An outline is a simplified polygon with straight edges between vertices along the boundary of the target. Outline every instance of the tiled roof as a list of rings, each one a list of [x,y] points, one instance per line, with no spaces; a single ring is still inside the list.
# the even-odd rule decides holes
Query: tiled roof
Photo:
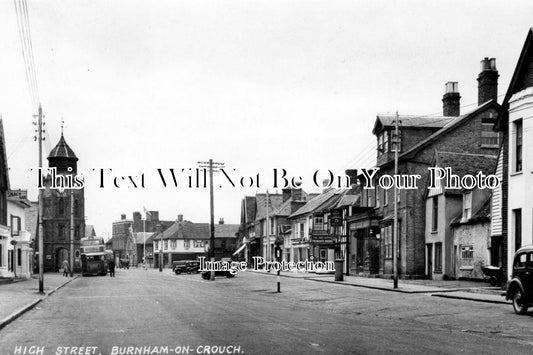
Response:
[[[481,171],[484,175],[492,174],[495,172],[497,161],[497,156],[476,154],[445,152],[436,152],[436,166],[444,168],[450,167],[452,169],[452,173],[461,177],[468,174],[476,176]],[[446,193],[460,193],[463,191],[459,189],[445,189]]]
[[[153,235],[153,239],[210,239],[210,223],[195,223],[188,221],[184,221],[182,222],[176,222],[160,234]],[[235,238],[235,234],[238,232],[240,225],[236,224],[215,224],[215,238]]]
[[[433,116],[399,115],[399,119],[402,127],[432,128],[442,128],[457,117],[451,116]],[[391,127],[395,125],[396,115],[394,114],[378,114],[372,133],[375,134],[380,127]]]
[[[491,200],[490,195],[482,206],[476,211],[475,211],[467,221],[462,221],[462,212],[450,222],[450,225],[465,224],[479,222],[485,222],[490,220],[491,216]]]
[[[256,194],[256,207],[257,209],[255,219],[257,221],[266,218],[266,194]],[[274,211],[278,210],[281,206],[283,202],[283,198],[281,194],[269,194],[269,215],[273,215]]]
[[[56,146],[52,149],[48,157],[48,159],[53,158],[63,158],[75,160],[79,160],[78,159],[73,151],[68,145],[65,140],[63,134],[62,134],[60,139]]]
[[[342,190],[330,189],[310,200],[303,206],[290,216],[290,218],[310,213],[324,211],[330,208],[342,197],[342,194],[346,191]]]

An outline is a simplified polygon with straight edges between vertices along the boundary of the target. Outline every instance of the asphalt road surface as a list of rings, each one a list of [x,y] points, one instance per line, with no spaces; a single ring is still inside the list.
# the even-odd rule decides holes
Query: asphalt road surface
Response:
[[[0,354],[7,354],[197,354],[231,353],[246,354],[366,354],[387,353],[454,354],[459,353],[530,354],[533,350],[533,313],[517,317],[510,306],[440,298],[424,294],[404,294],[300,279],[282,278],[282,293],[276,293],[276,277],[244,271],[232,279],[219,277],[214,282],[202,280],[199,275],[175,275],[166,270],[161,274],[156,270],[118,269],[115,277],[80,277],[59,290],[33,309],[0,331]]]

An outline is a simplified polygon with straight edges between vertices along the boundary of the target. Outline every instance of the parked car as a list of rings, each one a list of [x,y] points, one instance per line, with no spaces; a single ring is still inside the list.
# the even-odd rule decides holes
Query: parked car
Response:
[[[528,307],[533,305],[533,245],[529,245],[521,248],[516,252],[513,259],[511,280],[508,282],[507,286],[506,299],[511,300],[515,313],[519,314],[523,314],[527,313]]]
[[[191,260],[184,260],[180,261],[174,261],[172,267],[173,272],[177,275],[184,273],[198,273],[200,265],[199,261]]]
[[[215,271],[215,277],[218,276],[224,276],[228,278],[232,278],[236,275],[234,274],[233,274],[229,271]],[[211,271],[203,271],[201,275],[204,280],[209,280],[211,276]],[[223,258],[219,261],[224,262],[231,264],[232,260],[231,258]]]

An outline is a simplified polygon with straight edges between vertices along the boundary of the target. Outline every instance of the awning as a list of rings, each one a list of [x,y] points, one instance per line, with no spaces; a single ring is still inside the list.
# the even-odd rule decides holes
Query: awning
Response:
[[[236,255],[242,251],[246,247],[246,243],[242,245],[240,245],[242,246],[238,248],[233,254],[234,255]]]

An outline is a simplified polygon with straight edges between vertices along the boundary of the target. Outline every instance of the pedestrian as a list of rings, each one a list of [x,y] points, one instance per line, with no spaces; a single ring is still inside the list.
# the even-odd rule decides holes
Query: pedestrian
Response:
[[[108,264],[109,269],[110,277],[115,277],[115,262],[112,260],[110,260]]]
[[[69,275],[70,270],[69,268],[69,264],[67,259],[64,259],[63,264],[63,276],[64,276],[68,277]]]

